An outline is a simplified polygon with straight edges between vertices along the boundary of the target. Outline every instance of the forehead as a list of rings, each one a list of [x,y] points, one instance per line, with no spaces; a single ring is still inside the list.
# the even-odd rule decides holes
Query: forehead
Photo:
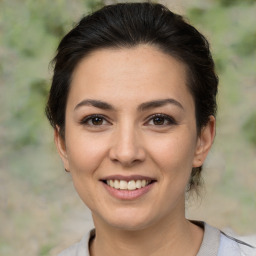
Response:
[[[95,98],[107,101],[114,101],[119,102],[129,100],[134,103],[169,97],[174,98],[180,101],[187,101],[193,105],[193,101],[186,84],[187,82],[186,66],[182,63],[169,55],[152,46],[145,45],[141,45],[133,48],[105,49],[98,50],[93,52],[82,60],[75,69],[72,76],[71,88],[69,97],[69,101],[78,101],[84,98]]]

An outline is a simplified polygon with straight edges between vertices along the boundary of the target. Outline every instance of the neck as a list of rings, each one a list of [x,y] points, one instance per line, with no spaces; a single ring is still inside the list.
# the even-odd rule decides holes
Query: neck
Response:
[[[177,217],[168,218],[161,222],[141,230],[124,230],[110,226],[107,226],[99,220],[95,221],[96,233],[95,239],[92,243],[91,250],[91,256],[97,256],[101,255],[110,256],[126,256],[130,255],[137,256],[167,256],[176,255],[189,256],[196,255],[200,247],[203,236],[203,232],[201,229],[185,219],[185,216],[178,215]]]

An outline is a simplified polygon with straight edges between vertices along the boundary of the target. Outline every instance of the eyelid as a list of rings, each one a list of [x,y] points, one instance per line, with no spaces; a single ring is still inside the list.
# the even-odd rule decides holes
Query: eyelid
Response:
[[[79,123],[83,125],[94,126],[96,127],[97,125],[90,124],[86,123],[94,118],[101,118],[109,124],[111,124],[111,123],[105,115],[99,114],[93,114],[83,117]],[[97,126],[101,126],[103,125],[99,125]]]
[[[148,123],[152,120],[157,117],[161,117],[165,119],[166,120],[168,120],[169,124],[157,125],[151,125],[153,126],[157,126],[161,127],[162,126],[166,126],[177,125],[177,121],[171,116],[166,114],[160,113],[156,113],[158,114],[154,114],[148,117],[145,123],[146,123],[147,126],[147,122]]]

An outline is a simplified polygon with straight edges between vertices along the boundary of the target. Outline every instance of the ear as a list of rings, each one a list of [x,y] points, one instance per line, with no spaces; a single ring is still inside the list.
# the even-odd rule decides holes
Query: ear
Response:
[[[61,135],[60,133],[60,129],[57,125],[54,131],[54,139],[56,147],[61,158],[64,166],[65,170],[69,172],[69,163],[67,155],[65,140]]]
[[[198,137],[197,143],[196,150],[193,162],[193,167],[198,167],[202,166],[203,162],[204,162],[213,143],[215,135],[215,126],[216,122],[214,116],[210,116],[209,120],[206,126],[203,127]]]

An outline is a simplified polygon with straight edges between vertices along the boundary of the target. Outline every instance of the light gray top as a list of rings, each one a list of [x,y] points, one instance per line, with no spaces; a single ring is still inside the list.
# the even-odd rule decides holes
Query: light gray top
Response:
[[[219,230],[203,222],[192,222],[204,228],[204,235],[202,243],[199,251],[197,256],[256,256],[256,249],[249,245],[243,242],[232,237],[227,235]],[[89,251],[89,243],[95,236],[95,230],[92,230],[83,237],[81,241],[73,245],[62,252],[57,256],[90,256]]]

